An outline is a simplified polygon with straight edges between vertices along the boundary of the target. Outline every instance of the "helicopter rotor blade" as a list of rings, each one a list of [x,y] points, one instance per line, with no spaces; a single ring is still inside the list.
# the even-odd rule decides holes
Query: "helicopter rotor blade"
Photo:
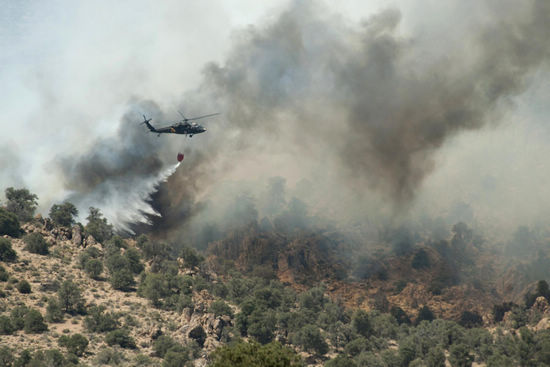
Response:
[[[215,114],[210,114],[201,116],[188,119],[186,120],[189,121],[196,120],[204,118],[213,116],[221,114],[219,113],[213,113]]]

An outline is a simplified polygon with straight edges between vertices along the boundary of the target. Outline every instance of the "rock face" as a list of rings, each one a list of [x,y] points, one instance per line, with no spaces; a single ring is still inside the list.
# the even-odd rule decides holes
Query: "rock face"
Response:
[[[81,227],[78,225],[76,225],[72,227],[72,243],[77,246],[81,246],[83,240]]]
[[[542,314],[550,313],[550,305],[548,301],[545,297],[540,296],[538,297],[537,297],[534,303],[531,308],[531,309],[539,312]]]

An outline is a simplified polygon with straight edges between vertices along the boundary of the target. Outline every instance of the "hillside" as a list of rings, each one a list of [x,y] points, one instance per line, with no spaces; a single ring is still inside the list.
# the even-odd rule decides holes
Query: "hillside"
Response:
[[[550,310],[543,285],[532,291],[535,298],[530,306],[503,303],[507,295],[498,291],[494,278],[487,277],[472,285],[471,278],[489,267],[483,251],[470,248],[476,256],[468,274],[461,268],[460,278],[451,283],[441,283],[448,263],[434,246],[424,243],[400,255],[386,253],[359,261],[360,266],[341,256],[346,240],[334,234],[260,232],[250,226],[208,246],[206,262],[194,249],[184,247],[175,255],[174,248],[142,236],[124,239],[115,236],[99,244],[78,224],[71,228],[56,225],[49,219],[39,219],[23,224],[20,238],[4,235],[0,308],[0,325],[3,365],[122,365],[205,366],[213,362],[211,352],[239,338],[268,345],[277,340],[297,353],[306,365],[349,366],[458,365],[506,365],[527,359],[550,364],[546,346],[550,341]],[[39,251],[37,236],[45,241],[47,251]],[[10,246],[15,251],[15,258],[6,255]],[[95,261],[101,263],[99,271],[89,264]],[[30,310],[37,310],[41,316],[32,318]],[[502,282],[512,284],[513,275]],[[495,262],[495,275],[501,271]]]

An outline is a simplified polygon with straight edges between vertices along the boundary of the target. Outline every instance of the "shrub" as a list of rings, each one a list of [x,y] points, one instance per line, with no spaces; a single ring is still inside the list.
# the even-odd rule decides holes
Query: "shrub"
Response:
[[[88,222],[85,228],[85,233],[92,235],[95,240],[100,243],[103,243],[108,240],[113,236],[113,228],[102,215],[99,209],[93,207],[89,207],[89,216],[86,218]]]
[[[420,322],[425,320],[430,322],[434,320],[434,315],[430,308],[426,305],[425,305],[420,310],[416,320],[416,324],[419,324]]]
[[[122,268],[113,272],[109,280],[114,289],[125,291],[131,290],[133,285],[135,285],[135,281],[132,272],[127,268]]]
[[[4,315],[0,315],[0,335],[9,335],[13,333],[14,329],[14,327],[10,318]]]
[[[70,280],[65,280],[61,285],[57,293],[59,302],[64,312],[71,313],[82,313],[84,310],[84,300],[82,297],[80,289],[75,283]]]
[[[482,318],[478,313],[469,311],[464,311],[461,316],[461,318],[459,322],[460,325],[464,327],[469,328],[481,326],[483,322]]]
[[[209,310],[209,312],[216,314],[214,315],[217,316],[221,316],[225,315],[233,317],[233,312],[230,306],[226,304],[223,300],[217,300],[213,302],[212,303]]]
[[[16,215],[12,213],[1,207],[0,208],[0,235],[7,235],[13,237],[18,237],[24,232],[20,227],[19,221]]]
[[[166,335],[162,335],[156,339],[153,344],[153,348],[155,355],[161,358],[164,358],[165,354],[167,353],[169,349],[179,344],[176,342],[170,337]]]
[[[9,279],[9,275],[5,268],[1,265],[0,266],[0,282],[4,282],[8,280]]]
[[[328,351],[328,345],[321,334],[318,327],[314,325],[306,325],[297,333],[292,337],[292,342],[297,345],[301,346],[306,351],[314,352],[319,355],[325,355]]]
[[[140,254],[138,250],[134,248],[129,248],[125,251],[124,256],[127,261],[129,270],[130,270],[135,274],[139,274],[144,270],[144,266],[141,262],[141,258]]]
[[[429,268],[430,266],[430,261],[427,252],[423,249],[419,249],[415,254],[412,260],[411,266],[415,269],[420,269]]]
[[[189,357],[190,351],[186,348],[182,347],[180,344],[169,349],[167,353],[164,356],[164,360],[162,366],[165,367],[176,367],[185,366],[190,360],[190,355]]]
[[[105,306],[93,306],[88,310],[88,314],[84,320],[84,324],[86,328],[89,332],[106,332],[115,330],[119,325],[117,318],[114,314],[105,312]]]
[[[17,255],[15,251],[13,250],[12,245],[10,240],[5,238],[0,237],[0,261],[8,262],[12,262],[16,260],[17,259]]]
[[[465,344],[460,343],[458,344],[454,344],[450,346],[449,351],[449,361],[453,367],[470,367],[475,358],[470,354],[469,349]]]
[[[12,363],[15,359],[13,354],[10,348],[6,346],[2,347],[0,347],[0,366],[12,366]]]
[[[32,253],[43,255],[47,255],[49,252],[47,243],[44,238],[40,233],[36,232],[32,232],[24,237],[24,242],[26,243],[25,250],[26,250]]]
[[[197,251],[193,249],[188,247],[184,247],[181,252],[181,257],[184,261],[186,267],[192,268],[197,266],[201,264],[200,263],[204,261],[204,257],[197,253]]]
[[[196,341],[198,345],[202,348],[204,345],[207,336],[206,333],[201,325],[198,325],[189,332],[188,336],[192,339]]]
[[[88,339],[84,336],[80,334],[75,334],[69,337],[65,335],[61,336],[58,341],[59,345],[66,348],[68,352],[80,357],[83,355],[89,343]]]
[[[27,294],[31,293],[31,286],[29,282],[25,280],[21,280],[17,285],[17,288],[19,292],[23,294]]]
[[[46,320],[49,322],[59,322],[63,321],[64,315],[64,313],[62,309],[60,304],[56,298],[52,297],[48,298],[48,303],[46,309]]]
[[[372,326],[369,317],[368,313],[363,310],[357,310],[352,317],[352,326],[355,332],[363,336],[368,338],[372,332]]]
[[[118,329],[110,332],[105,336],[105,341],[109,346],[118,345],[123,348],[131,349],[135,349],[136,345],[134,339],[129,335],[128,330],[124,329]]]
[[[31,220],[38,205],[37,200],[38,199],[37,195],[31,193],[26,189],[15,189],[12,187],[10,187],[5,190],[5,195],[7,200],[6,207],[7,210],[15,214],[20,221],[26,222]]]
[[[239,367],[243,366],[252,367],[302,367],[303,364],[299,356],[291,349],[282,345],[276,341],[265,345],[261,345],[253,341],[251,342],[240,342],[235,344],[223,346],[215,350],[211,355],[211,367]]]
[[[25,322],[25,315],[29,312],[29,308],[25,306],[18,306],[14,308],[13,308],[10,313],[11,320],[14,330],[21,330],[24,328]]]
[[[89,276],[93,279],[97,280],[100,276],[103,271],[103,264],[100,260],[96,259],[90,259],[84,264],[84,269]]]
[[[41,333],[44,331],[49,330],[47,326],[44,322],[44,320],[40,312],[31,308],[26,314],[24,318],[24,329],[25,333],[35,334],[36,333]]]
[[[408,316],[405,312],[404,310],[397,306],[393,306],[390,311],[390,313],[396,320],[400,325],[404,323],[405,324],[410,324],[411,322],[410,318]]]
[[[75,221],[74,222],[74,217],[78,215],[78,211],[75,206],[71,203],[67,201],[61,204],[54,204],[50,209],[49,216],[54,223],[58,225],[67,227],[72,225]]]

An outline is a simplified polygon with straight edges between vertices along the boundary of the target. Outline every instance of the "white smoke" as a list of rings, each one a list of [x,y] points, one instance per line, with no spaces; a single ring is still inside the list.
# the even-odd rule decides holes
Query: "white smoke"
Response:
[[[149,176],[135,177],[130,184],[126,181],[107,179],[93,189],[93,191],[84,196],[75,204],[80,213],[79,220],[83,223],[89,207],[94,207],[99,208],[104,215],[117,231],[122,231],[130,233],[134,233],[129,225],[137,223],[151,224],[151,216],[161,216],[150,204],[151,197],[158,189],[159,185],[167,180],[171,175],[175,173],[181,162],[178,163],[170,166],[161,171],[157,175]]]

